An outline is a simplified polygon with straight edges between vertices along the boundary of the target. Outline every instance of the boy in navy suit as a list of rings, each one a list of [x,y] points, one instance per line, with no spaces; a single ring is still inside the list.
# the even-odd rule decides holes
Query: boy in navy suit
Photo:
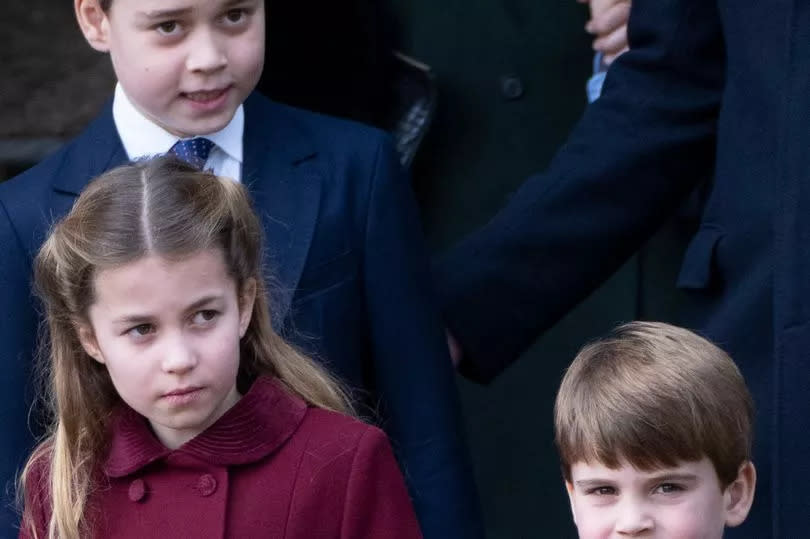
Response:
[[[41,164],[0,186],[0,335],[3,375],[0,379],[0,418],[4,427],[0,464],[0,480],[7,485],[33,441],[26,420],[31,395],[28,387],[38,319],[30,297],[30,262],[52,221],[66,212],[85,184],[97,174],[128,160],[172,152],[193,163],[247,184],[264,223],[268,265],[280,291],[273,299],[275,326],[325,363],[378,411],[398,453],[426,537],[479,537],[482,533],[474,486],[460,424],[455,388],[440,321],[434,307],[413,195],[387,138],[374,129],[278,105],[253,92],[261,72],[264,50],[264,0],[74,0],[80,27],[91,47],[110,54],[118,80],[113,100],[85,132]],[[3,522],[0,534],[10,532],[11,522]]]

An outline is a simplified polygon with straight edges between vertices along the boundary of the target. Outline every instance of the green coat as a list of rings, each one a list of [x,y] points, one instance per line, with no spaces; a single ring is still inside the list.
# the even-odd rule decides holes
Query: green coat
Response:
[[[483,222],[504,204],[509,194],[530,174],[544,167],[586,105],[585,85],[590,73],[592,56],[589,37],[583,29],[588,9],[573,0],[540,3],[535,0],[393,0],[393,9],[400,31],[400,42],[404,52],[431,66],[436,77],[439,92],[436,116],[414,164],[413,175],[418,194],[423,202],[423,216],[431,245],[442,249]]]

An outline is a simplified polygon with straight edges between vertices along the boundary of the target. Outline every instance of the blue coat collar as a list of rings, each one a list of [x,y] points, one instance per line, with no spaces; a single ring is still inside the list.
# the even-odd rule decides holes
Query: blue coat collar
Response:
[[[309,135],[296,119],[293,110],[273,102],[253,91],[245,102],[245,150],[243,170],[243,181],[248,184],[255,180],[269,157],[278,162],[293,165],[316,155],[316,150]],[[91,179],[112,168],[126,163],[128,159],[116,130],[112,113],[112,100],[108,100],[101,112],[79,136],[69,144],[65,165],[69,168],[55,179],[53,185],[57,191],[78,195]]]
[[[266,259],[273,278],[279,285],[270,300],[274,323],[278,328],[285,318],[305,264],[319,214],[323,169],[316,164],[317,151],[313,139],[302,122],[297,119],[297,110],[272,102],[254,91],[245,102],[244,158],[242,180],[251,193],[255,207],[264,224]],[[72,141],[64,153],[53,184],[55,191],[77,196],[91,179],[112,168],[126,163],[128,159],[116,130],[112,114],[112,102],[108,101],[101,113],[78,138]]]

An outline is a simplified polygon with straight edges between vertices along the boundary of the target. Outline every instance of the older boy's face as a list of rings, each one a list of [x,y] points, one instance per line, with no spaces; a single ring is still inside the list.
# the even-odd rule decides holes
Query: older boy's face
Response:
[[[726,525],[738,525],[746,517],[753,493],[754,471],[750,463],[746,464],[740,478],[726,489],[722,489],[713,465],[708,458],[695,462],[684,462],[676,467],[647,472],[638,470],[626,462],[618,469],[611,469],[599,464],[577,463],[571,467],[571,483],[566,485],[580,539],[600,539],[633,537],[677,539],[721,539]]]
[[[263,0],[114,0],[102,23],[102,30],[118,79],[128,97],[142,113],[169,131],[182,137],[208,134],[224,127],[232,118],[237,108],[255,87],[261,74],[264,56],[265,29]]]

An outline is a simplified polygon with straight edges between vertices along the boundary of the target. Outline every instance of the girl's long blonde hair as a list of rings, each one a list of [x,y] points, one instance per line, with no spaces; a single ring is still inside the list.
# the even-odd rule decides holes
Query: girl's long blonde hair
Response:
[[[107,447],[110,413],[120,401],[105,367],[86,354],[78,339],[78,326],[89,323],[87,313],[94,300],[94,277],[102,269],[124,265],[150,254],[176,259],[203,249],[215,248],[223,250],[228,271],[240,290],[252,278],[258,286],[250,324],[241,343],[238,383],[243,391],[258,375],[273,375],[291,391],[316,407],[353,414],[347,393],[326,371],[284,341],[272,328],[262,267],[262,227],[244,188],[232,180],[203,173],[175,159],[163,157],[115,168],[91,182],[62,221],[56,224],[35,259],[34,286],[43,304],[47,331],[39,354],[41,375],[47,380],[46,405],[52,419],[46,437],[31,456],[21,476],[23,496],[30,502],[30,493],[47,490],[49,502],[48,538],[73,539],[87,533],[87,502],[97,476],[100,457]],[[37,531],[30,510],[26,507],[22,523],[37,537]],[[39,475],[48,484],[40,486],[31,483]],[[45,474],[31,473],[44,468]]]

